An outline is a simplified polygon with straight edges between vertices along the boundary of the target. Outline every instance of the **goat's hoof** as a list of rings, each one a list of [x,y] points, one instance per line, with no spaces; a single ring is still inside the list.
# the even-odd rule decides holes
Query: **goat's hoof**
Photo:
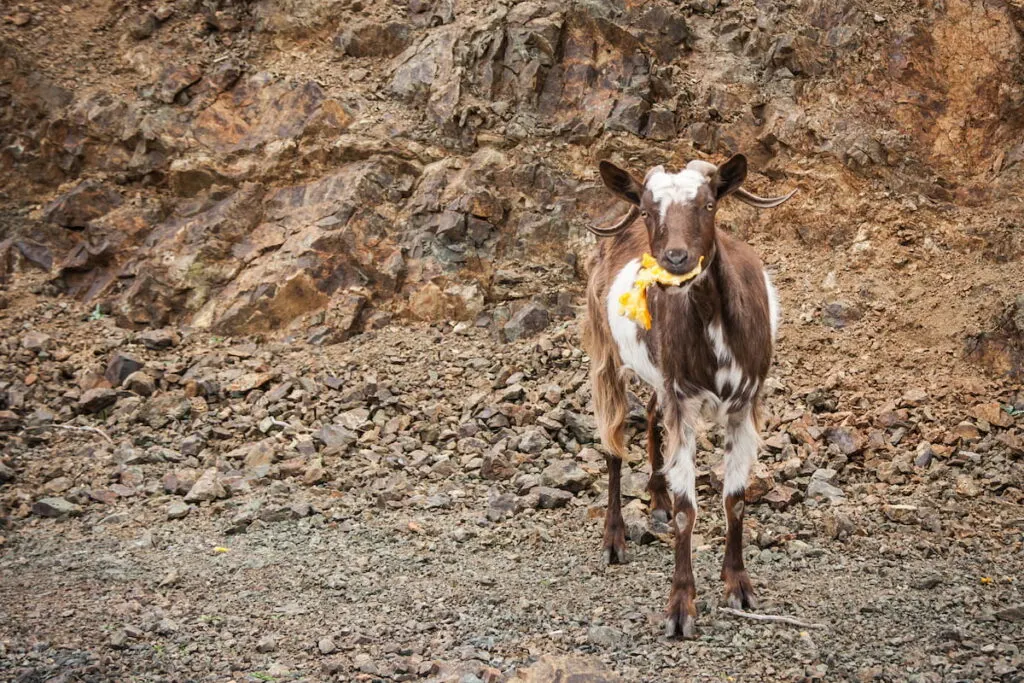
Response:
[[[667,617],[664,624],[665,637],[672,638],[693,639],[696,635],[696,621],[695,617],[685,612],[681,614]]]
[[[724,596],[727,606],[734,609],[757,609],[757,600],[749,576],[745,570],[725,572],[723,576],[725,587]]]
[[[605,547],[603,554],[603,561],[604,565],[621,564],[627,564],[627,558],[626,551],[624,546],[614,546],[612,547]]]
[[[696,635],[696,620],[697,610],[693,594],[685,590],[674,590],[670,596],[665,625],[665,637],[670,638],[680,637],[684,639],[693,639]]]
[[[669,521],[669,514],[668,510],[662,509],[655,509],[651,511],[651,517],[653,521],[662,524],[667,525]]]

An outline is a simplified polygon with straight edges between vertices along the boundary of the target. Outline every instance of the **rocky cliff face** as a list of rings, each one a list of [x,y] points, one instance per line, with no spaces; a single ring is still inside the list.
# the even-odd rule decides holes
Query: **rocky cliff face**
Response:
[[[127,327],[152,327],[174,322],[234,335],[255,332],[334,340],[392,317],[474,319],[489,302],[517,302],[578,276],[578,256],[591,244],[582,223],[611,219],[619,210],[595,181],[595,159],[611,157],[635,167],[745,152],[757,171],[748,182],[758,191],[800,187],[799,200],[769,216],[734,206],[723,225],[759,239],[854,250],[868,236],[881,249],[860,267],[901,269],[909,262],[888,263],[885,244],[940,244],[964,267],[1019,259],[1022,209],[1011,196],[1024,168],[1024,10],[1000,1],[921,2],[690,0],[686,2],[615,0],[502,3],[442,0],[316,2],[312,0],[93,2],[79,8],[41,0],[21,3],[0,28],[0,200],[3,204],[0,279],[32,266],[51,270],[55,287],[114,312]]]

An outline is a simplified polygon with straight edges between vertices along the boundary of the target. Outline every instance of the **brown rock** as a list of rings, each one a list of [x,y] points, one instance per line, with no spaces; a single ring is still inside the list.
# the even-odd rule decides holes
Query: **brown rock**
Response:
[[[908,408],[921,406],[927,403],[929,399],[928,393],[923,389],[915,388],[909,390],[902,395],[899,406]]]
[[[245,456],[244,464],[245,470],[252,470],[263,467],[268,467],[275,461],[276,451],[273,440],[266,439],[252,445],[248,450]]]
[[[304,456],[299,456],[284,461],[280,463],[279,468],[281,475],[287,477],[298,476],[304,473],[308,462]]]
[[[149,37],[155,32],[158,27],[158,19],[153,13],[147,12],[137,16],[130,21],[128,29],[130,36],[136,40],[143,40]]]
[[[314,458],[307,467],[303,475],[303,481],[304,485],[310,486],[322,483],[328,480],[328,473],[323,464],[321,458]]]
[[[618,683],[622,680],[615,672],[604,665],[599,659],[592,657],[560,656],[544,655],[534,664],[524,669],[519,669],[512,681],[519,683],[550,683],[554,681],[562,681],[576,683]]]
[[[78,407],[81,413],[90,414],[99,412],[115,404],[117,400],[117,392],[108,388],[95,388],[84,392],[78,402]]]
[[[981,492],[980,486],[974,478],[966,474],[962,474],[957,476],[955,484],[955,490],[958,495],[963,497],[972,498],[977,497]]]
[[[827,427],[824,433],[825,440],[830,444],[835,445],[844,455],[851,455],[860,452],[866,444],[866,439],[859,431],[851,427]]]
[[[15,26],[20,28],[29,25],[32,19],[32,15],[25,11],[18,11],[5,17],[5,20]]]
[[[205,470],[186,495],[184,499],[185,503],[193,503],[216,500],[227,496],[227,492],[222,484],[220,480],[219,474],[216,468],[210,468]]]
[[[137,371],[126,377],[122,385],[127,390],[141,396],[149,396],[153,394],[155,390],[155,384],[152,378],[146,373],[141,371]]]
[[[389,57],[397,55],[403,51],[410,43],[410,31],[408,25],[397,22],[391,22],[383,24],[376,21],[358,21],[334,39],[334,47],[345,54],[355,57]]]
[[[1003,410],[1002,405],[996,402],[977,405],[972,409],[972,413],[975,418],[989,423],[994,426],[1001,427],[1009,427],[1013,425],[1013,417],[1007,412]]]
[[[798,489],[792,487],[784,484],[778,484],[771,490],[766,493],[762,500],[765,503],[775,510],[784,510],[801,499],[801,495]]]
[[[951,430],[954,437],[968,443],[975,442],[981,438],[981,432],[975,424],[966,421],[959,424]]]
[[[162,479],[162,486],[167,493],[182,495],[187,494],[199,477],[199,472],[189,469],[184,469],[167,472]]]
[[[745,492],[745,503],[755,503],[761,501],[764,496],[776,486],[774,479],[767,465],[758,461],[752,465]],[[710,475],[710,483],[716,491],[721,492],[724,486],[725,462],[723,457],[712,469]]]
[[[180,337],[174,330],[168,329],[156,329],[141,332],[138,337],[139,341],[147,348],[151,350],[161,350],[176,346],[180,341]]]
[[[116,387],[121,386],[128,376],[142,369],[144,365],[141,361],[123,352],[116,351],[111,354],[103,377],[109,382],[112,387]]]
[[[225,387],[225,391],[232,394],[245,394],[256,389],[260,389],[268,384],[279,375],[275,372],[265,372],[261,373],[247,373],[233,380]]]
[[[15,431],[20,427],[21,419],[17,414],[9,410],[0,410],[0,431]]]
[[[96,181],[88,180],[79,183],[76,187],[53,200],[44,210],[44,220],[67,228],[82,229],[88,226],[91,221],[105,215],[112,209],[122,204],[122,199],[119,193],[102,185]]]
[[[160,102],[167,104],[174,103],[179,94],[190,86],[198,82],[203,76],[202,67],[196,64],[168,64],[160,73],[150,89],[153,98]]]
[[[48,349],[51,341],[51,337],[43,332],[31,331],[22,336],[21,347],[34,353],[38,353]]]

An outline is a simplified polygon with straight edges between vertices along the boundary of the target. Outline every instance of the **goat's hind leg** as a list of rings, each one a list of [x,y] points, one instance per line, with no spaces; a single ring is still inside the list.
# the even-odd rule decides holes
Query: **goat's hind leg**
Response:
[[[607,356],[603,359],[592,359],[592,379],[594,406],[598,429],[602,442],[610,454],[607,458],[609,478],[608,500],[603,541],[603,558],[606,564],[622,564],[627,561],[626,552],[625,527],[621,510],[621,462],[626,453],[624,427],[627,414],[627,402],[625,386],[617,365],[613,358]]]

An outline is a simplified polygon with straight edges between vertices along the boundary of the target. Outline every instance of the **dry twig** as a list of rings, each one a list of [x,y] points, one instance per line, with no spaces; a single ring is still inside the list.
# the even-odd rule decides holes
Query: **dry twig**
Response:
[[[79,426],[59,424],[51,424],[49,425],[45,425],[30,427],[26,429],[29,430],[62,429],[73,431],[84,431],[98,434],[105,439],[108,443],[112,444],[114,443],[110,436],[100,429],[88,426]]]
[[[821,629],[826,628],[826,624],[815,624],[801,621],[792,617],[777,615],[770,615],[753,613],[726,607],[719,607],[719,611],[735,616],[747,618],[762,621],[784,623],[807,629]]]

